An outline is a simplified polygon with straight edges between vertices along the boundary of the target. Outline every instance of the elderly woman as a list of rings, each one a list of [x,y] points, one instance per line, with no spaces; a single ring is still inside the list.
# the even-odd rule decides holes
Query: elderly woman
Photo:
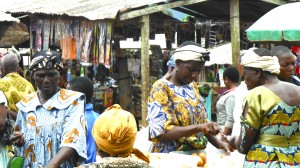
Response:
[[[215,122],[207,123],[207,116],[202,98],[199,93],[197,85],[193,80],[196,80],[205,63],[205,61],[209,59],[208,54],[204,48],[193,42],[186,42],[174,52],[173,56],[176,64],[175,70],[171,71],[169,79],[162,78],[154,83],[151,90],[148,102],[148,109],[149,135],[150,140],[153,141],[153,147],[151,152],[155,152],[166,153],[177,150],[205,149],[207,143],[207,139],[215,146],[218,148],[222,148],[229,152],[229,145],[226,143],[221,141],[213,136],[220,132],[220,128]]]
[[[78,92],[58,88],[58,81],[60,77],[60,73],[62,69],[62,65],[60,57],[58,53],[50,51],[39,51],[31,62],[29,69],[31,72],[36,85],[39,91],[29,95],[20,101],[17,105],[18,109],[19,109],[16,123],[14,135],[11,139],[18,147],[20,155],[25,158],[24,167],[30,167],[34,168],[39,167],[73,167],[85,161],[86,157],[85,121],[84,112],[85,98],[83,94]]]
[[[253,49],[255,50],[250,50],[243,56],[242,63],[244,67],[244,71],[245,83],[250,91],[248,95],[245,97],[243,105],[243,114],[241,124],[242,125],[240,137],[237,139],[233,138],[230,142],[234,146],[242,153],[246,154],[244,165],[245,168],[252,167],[299,167],[300,159],[299,157],[300,153],[300,143],[299,141],[300,137],[299,124],[300,120],[299,116],[300,102],[300,88],[295,85],[286,82],[280,81],[277,77],[280,71],[280,66],[277,57],[271,55],[267,49]]]
[[[141,152],[137,149],[133,148],[136,136],[137,131],[137,127],[136,122],[134,117],[131,113],[124,110],[117,104],[115,104],[104,111],[97,119],[94,124],[92,134],[99,149],[99,154],[102,158],[101,162],[88,164],[80,166],[80,168],[98,167],[103,168],[111,167],[134,168],[148,168],[149,159]],[[137,158],[132,157],[134,153]]]

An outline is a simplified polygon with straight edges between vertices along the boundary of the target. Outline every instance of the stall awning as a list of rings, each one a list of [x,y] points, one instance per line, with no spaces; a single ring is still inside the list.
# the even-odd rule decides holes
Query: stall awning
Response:
[[[24,14],[22,13],[36,14],[59,15],[65,15],[75,17],[84,17],[90,20],[115,19],[119,12],[127,11],[131,9],[139,8],[144,6],[148,6],[154,4],[164,2],[164,0],[103,0],[71,0],[73,1],[67,0],[8,0],[2,3],[1,2],[0,11],[18,14],[17,13]]]
[[[207,61],[205,64],[205,66],[210,66],[214,64],[232,64],[232,52],[231,43],[228,43],[211,49],[209,50],[210,54],[210,61]]]

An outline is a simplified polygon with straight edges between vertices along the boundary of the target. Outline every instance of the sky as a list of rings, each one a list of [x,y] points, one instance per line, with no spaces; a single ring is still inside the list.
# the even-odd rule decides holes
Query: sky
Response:
[[[171,9],[167,9],[172,12],[174,18],[178,19],[179,20],[180,20],[187,15],[187,14],[180,12],[176,10]]]

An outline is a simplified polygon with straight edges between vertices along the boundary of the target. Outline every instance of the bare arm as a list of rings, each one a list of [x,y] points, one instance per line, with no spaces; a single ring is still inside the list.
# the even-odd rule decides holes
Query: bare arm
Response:
[[[12,119],[16,121],[17,116],[17,112],[11,111],[13,110],[8,110],[9,114],[10,115]]]
[[[214,146],[219,149],[223,149],[224,150],[228,153],[231,153],[229,152],[234,150],[232,146],[230,146],[230,145],[227,141],[226,139],[226,142],[221,140],[221,139],[217,138],[217,137],[210,134],[206,134],[206,136],[209,142]],[[220,137],[224,139],[223,135],[220,135],[222,136]]]
[[[2,104],[0,104],[0,132],[3,130],[6,124],[7,112],[7,111],[6,107]]]
[[[242,130],[241,131],[239,137],[236,137],[231,140],[230,139],[230,144],[236,148],[240,153],[244,154],[248,153],[248,152],[253,144],[254,144],[256,140],[257,130],[253,129],[251,129],[245,126],[245,124],[242,124],[242,129],[245,129],[245,134],[244,138],[242,135]],[[246,117],[246,115],[248,112],[248,105],[246,102],[244,110],[244,117]]]
[[[67,161],[69,159],[75,156],[76,155],[76,151],[72,148],[68,147],[62,147],[57,154],[57,155],[54,156],[48,163],[45,168],[56,168],[60,167],[60,165]]]
[[[210,122],[212,123],[206,123],[195,125],[183,126],[185,127],[179,126],[174,126],[174,128],[166,133],[159,136],[156,138],[160,141],[171,141],[176,140],[182,137],[186,137],[199,132],[203,132],[207,134],[211,134],[214,135],[218,134],[220,130],[219,126],[214,122]]]

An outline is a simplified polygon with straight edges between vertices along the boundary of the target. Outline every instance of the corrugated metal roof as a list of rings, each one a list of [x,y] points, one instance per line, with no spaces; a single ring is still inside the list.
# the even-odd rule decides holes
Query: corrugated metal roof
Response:
[[[0,22],[3,21],[7,21],[18,22],[19,24],[20,20],[18,19],[13,17],[9,14],[8,14],[1,12],[0,13]]]
[[[168,2],[168,0],[5,0],[5,2],[1,2],[0,11],[15,13],[41,14],[60,15],[65,15],[79,17],[84,17],[90,20],[115,19],[118,12],[127,10],[158,3],[163,2]]]

